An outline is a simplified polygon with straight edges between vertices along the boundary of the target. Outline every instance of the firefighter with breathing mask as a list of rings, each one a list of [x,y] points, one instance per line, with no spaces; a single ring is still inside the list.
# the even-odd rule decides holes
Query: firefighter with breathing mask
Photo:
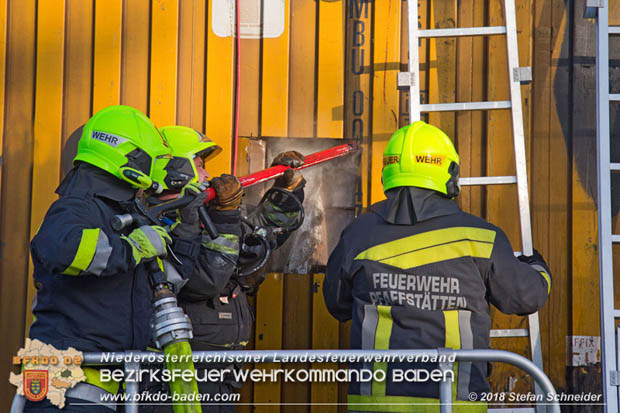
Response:
[[[243,350],[249,341],[254,314],[248,300],[248,295],[255,294],[265,275],[263,255],[284,243],[292,231],[301,224],[305,181],[299,172],[289,169],[283,176],[277,179],[269,193],[258,206],[250,211],[242,204],[243,190],[239,181],[235,176],[226,173],[207,182],[215,191],[216,197],[208,206],[208,214],[219,235],[213,240],[201,226],[198,212],[194,209],[186,216],[181,210],[176,216],[182,219],[172,224],[172,233],[190,237],[197,235],[201,236],[201,248],[196,267],[189,278],[180,283],[179,302],[192,321],[194,338],[190,342],[193,350]],[[168,176],[178,179],[177,186],[198,193],[205,189],[205,182],[209,175],[205,169],[205,164],[221,152],[221,148],[198,131],[182,126],[168,126],[160,129],[170,146],[173,157],[166,167]],[[199,391],[204,394],[230,394],[239,385],[231,378],[221,383],[198,382]],[[271,165],[302,166],[305,157],[297,152],[291,151],[278,154]],[[235,412],[234,404],[214,404],[203,404],[203,412]],[[174,197],[174,191],[170,190],[163,196],[149,198],[147,202],[154,204]],[[208,365],[208,368],[239,369],[240,365]],[[172,412],[172,407],[163,405],[152,408],[157,412]]]

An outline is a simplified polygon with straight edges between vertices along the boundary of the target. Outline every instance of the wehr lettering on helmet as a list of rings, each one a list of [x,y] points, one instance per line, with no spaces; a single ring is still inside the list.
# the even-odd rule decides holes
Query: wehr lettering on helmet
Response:
[[[97,131],[92,130],[91,138],[107,144],[111,146],[116,147],[121,144],[127,141],[125,138],[105,132]]]
[[[383,167],[393,164],[396,164],[400,162],[400,156],[398,155],[389,155],[383,157]]]
[[[421,155],[415,155],[415,162],[420,163],[430,164],[433,165],[442,166],[444,161],[445,161],[446,157],[445,155],[435,154],[425,154]]]

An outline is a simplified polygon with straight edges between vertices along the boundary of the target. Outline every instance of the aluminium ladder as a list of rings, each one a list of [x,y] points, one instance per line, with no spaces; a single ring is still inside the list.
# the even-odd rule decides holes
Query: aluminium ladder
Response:
[[[458,179],[461,185],[517,184],[522,247],[524,256],[533,253],[525,149],[520,83],[531,81],[531,67],[519,67],[515,0],[504,0],[505,26],[420,30],[418,26],[417,0],[408,0],[408,14],[409,72],[401,72],[398,76],[398,87],[409,87],[410,122],[420,120],[420,112],[462,111],[511,109],[513,138],[516,166],[516,176],[472,177]],[[419,60],[418,39],[423,38],[456,37],[465,36],[489,36],[492,35],[506,35],[510,92],[511,100],[505,101],[420,104],[419,73]],[[491,337],[529,337],[532,360],[542,371],[542,353],[540,337],[538,312],[528,316],[529,329],[515,329],[491,330]],[[536,406],[536,412],[544,412],[544,407]],[[536,394],[542,395],[540,387],[536,384]]]
[[[611,172],[620,170],[620,163],[610,163],[610,102],[620,102],[620,94],[611,94],[609,79],[609,35],[620,34],[620,26],[609,26],[608,13],[608,0],[587,0],[585,17],[597,17],[596,28],[596,51],[597,125],[596,129],[597,139],[597,178],[599,241],[599,260],[601,316],[603,391],[606,412],[618,412],[619,402],[618,386],[620,385],[620,375],[618,363],[620,327],[616,330],[615,321],[620,318],[620,309],[614,309],[614,276],[612,243],[620,243],[620,235],[612,235]]]

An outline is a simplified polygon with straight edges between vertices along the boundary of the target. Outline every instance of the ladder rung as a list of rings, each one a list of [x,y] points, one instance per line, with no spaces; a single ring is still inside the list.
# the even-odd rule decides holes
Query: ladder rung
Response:
[[[609,26],[609,30],[608,33],[611,34],[620,34],[620,26]]]
[[[620,94],[609,94],[609,98],[610,102],[620,101]]]
[[[614,311],[614,317],[616,318],[620,318],[620,310],[616,309]]]
[[[610,170],[620,170],[620,163],[611,163],[610,166]]]
[[[459,178],[459,184],[463,186],[482,185],[505,184],[513,184],[517,182],[516,176],[494,176],[490,177],[463,177]]]
[[[613,235],[613,233],[611,237],[612,239],[612,243],[619,243],[620,241],[620,235]]]
[[[427,29],[418,31],[418,37],[423,38],[450,37],[471,36],[494,35],[506,34],[506,26],[492,26],[490,27],[482,27],[460,28],[438,29]]]
[[[424,104],[420,106],[420,112],[460,111],[488,110],[503,109],[511,109],[511,101],[492,101],[490,102],[473,102],[451,103]]]
[[[495,338],[518,337],[529,337],[529,329],[494,329],[490,331],[490,337]]]

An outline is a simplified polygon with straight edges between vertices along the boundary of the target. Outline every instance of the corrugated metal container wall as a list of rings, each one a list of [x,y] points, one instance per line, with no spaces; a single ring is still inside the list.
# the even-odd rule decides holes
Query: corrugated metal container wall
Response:
[[[225,150],[208,168],[213,175],[231,171],[235,112],[236,58],[235,38],[230,35],[234,16],[231,0],[0,0],[0,141],[1,169],[0,272],[0,325],[4,338],[0,346],[1,373],[8,375],[12,356],[22,344],[31,317],[29,307],[34,293],[27,245],[55,196],[54,190],[63,175],[61,150],[72,132],[101,107],[122,103],[145,111],[158,126],[177,123],[202,130]],[[397,72],[407,70],[406,1],[392,0],[240,0],[244,36],[240,43],[240,154],[244,154],[250,137],[352,138],[360,140],[364,149],[360,171],[364,206],[383,198],[380,179],[383,148],[393,131],[408,123],[408,94],[397,90]],[[582,18],[585,0],[517,0],[520,66],[532,66],[534,82],[522,87],[535,247],[547,258],[555,278],[550,301],[540,313],[545,369],[558,388],[599,388],[582,380],[582,375],[600,370],[600,363],[578,369],[566,367],[566,336],[599,336],[599,331],[594,158],[594,25]],[[327,315],[320,292],[321,274],[309,276],[270,274],[256,299],[255,348],[347,348],[348,329]],[[504,37],[488,38],[448,38],[420,42],[422,98],[427,102],[502,100],[509,98]],[[514,175],[509,111],[432,114],[428,119],[454,138],[462,160],[461,176]],[[465,27],[504,24],[501,0],[418,0],[421,28]],[[462,207],[503,227],[518,250],[519,229],[515,187],[496,186],[488,189],[465,188],[459,200]],[[243,402],[344,402],[343,388],[322,384],[265,383],[243,388]],[[529,390],[530,380],[511,368],[496,365],[491,379],[495,390]],[[337,411],[337,406],[256,406],[255,411]],[[528,354],[528,340],[524,339],[494,339],[493,346]],[[496,327],[524,327],[525,319],[495,314]],[[2,385],[0,400],[7,407],[14,389]],[[271,26],[260,29],[257,23],[261,7]],[[246,157],[239,155],[239,173],[248,172]],[[610,15],[620,21],[620,7],[613,1]]]

